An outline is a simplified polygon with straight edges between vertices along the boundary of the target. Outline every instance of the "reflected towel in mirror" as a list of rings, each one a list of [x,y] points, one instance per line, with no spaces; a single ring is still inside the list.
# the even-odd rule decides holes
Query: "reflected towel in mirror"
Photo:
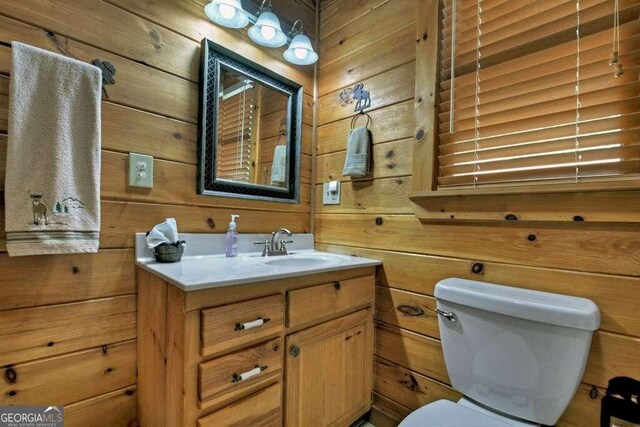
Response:
[[[271,171],[271,186],[281,186],[285,184],[286,180],[286,164],[287,150],[285,145],[279,145],[275,147],[273,161]]]

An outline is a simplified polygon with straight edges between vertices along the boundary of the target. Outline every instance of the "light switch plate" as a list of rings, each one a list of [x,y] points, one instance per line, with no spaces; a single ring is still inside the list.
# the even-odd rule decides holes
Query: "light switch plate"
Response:
[[[323,205],[340,205],[340,195],[341,183],[337,180],[337,187],[335,192],[329,191],[329,187],[330,183],[323,183]]]
[[[153,188],[153,157],[151,156],[133,153],[129,153],[128,185],[132,187]]]

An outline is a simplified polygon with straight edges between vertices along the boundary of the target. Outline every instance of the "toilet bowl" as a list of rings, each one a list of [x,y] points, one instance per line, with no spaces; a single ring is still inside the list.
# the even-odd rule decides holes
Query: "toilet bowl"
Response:
[[[435,290],[439,327],[446,368],[453,387],[465,396],[457,402],[438,400],[414,411],[400,423],[400,427],[528,427],[555,424],[571,401],[579,385],[584,371],[593,333],[600,325],[600,315],[597,306],[587,299],[454,278],[450,278],[437,283]]]
[[[475,404],[466,398],[463,398],[456,403],[443,399],[424,406],[413,412],[406,418],[402,422],[399,427],[470,427],[535,427],[540,425],[508,417],[497,413],[493,413]]]

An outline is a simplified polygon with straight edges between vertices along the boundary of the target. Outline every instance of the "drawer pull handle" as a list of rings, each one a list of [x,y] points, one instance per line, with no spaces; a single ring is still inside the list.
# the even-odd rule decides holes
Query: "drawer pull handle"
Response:
[[[234,330],[237,331],[241,331],[261,326],[268,322],[269,322],[270,319],[265,317],[259,317],[259,318],[255,320],[250,322],[242,323],[239,322],[235,324],[235,326]]]
[[[234,373],[232,376],[232,383],[236,383],[247,380],[258,375],[262,372],[266,370],[269,366],[263,366],[255,365],[257,366],[253,369],[249,371],[240,374]]]

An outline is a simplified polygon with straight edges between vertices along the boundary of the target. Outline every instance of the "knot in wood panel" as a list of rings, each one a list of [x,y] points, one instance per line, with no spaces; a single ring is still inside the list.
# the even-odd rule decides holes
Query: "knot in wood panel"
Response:
[[[479,274],[483,272],[484,268],[484,264],[480,262],[477,262],[472,265],[472,269],[471,269],[474,274]]]
[[[422,316],[424,315],[424,311],[421,307],[417,306],[405,305],[399,305],[399,306],[395,308],[404,315],[407,316],[415,317]]]
[[[158,32],[154,29],[150,29],[147,34],[151,37],[152,43],[155,49],[158,50],[162,48],[161,39],[161,38]]]
[[[16,382],[17,380],[17,374],[14,368],[10,367],[5,370],[5,378],[8,383],[12,384]]]

